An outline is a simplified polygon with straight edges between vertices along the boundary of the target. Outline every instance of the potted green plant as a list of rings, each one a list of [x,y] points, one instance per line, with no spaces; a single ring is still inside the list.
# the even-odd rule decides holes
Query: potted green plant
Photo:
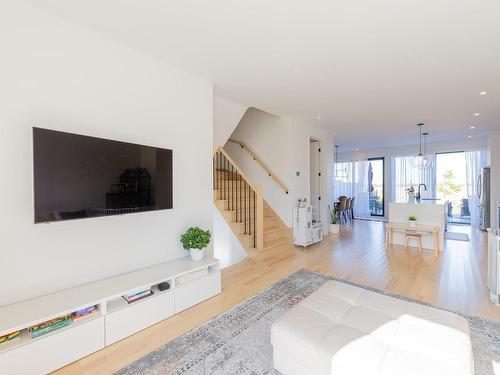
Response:
[[[211,235],[210,231],[202,229],[198,227],[191,227],[181,236],[180,241],[182,244],[184,249],[189,252],[190,256],[193,261],[198,261],[204,258],[204,250],[208,245],[210,243]]]
[[[409,222],[409,226],[412,227],[416,227],[417,223],[417,217],[415,216],[409,216],[408,220]]]
[[[340,229],[340,225],[336,222],[338,221],[337,212],[329,206],[328,207],[330,215],[331,223],[329,227],[331,235],[332,234],[339,234]]]

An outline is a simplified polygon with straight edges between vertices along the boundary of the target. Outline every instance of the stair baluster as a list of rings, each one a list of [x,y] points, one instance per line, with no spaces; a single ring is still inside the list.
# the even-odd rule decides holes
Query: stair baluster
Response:
[[[216,191],[215,198],[224,201],[224,209],[233,213],[234,221],[243,224],[244,230],[244,234],[248,236],[250,246],[255,247],[264,242],[259,236],[263,238],[263,229],[261,234],[256,229],[256,221],[259,217],[264,215],[263,209],[257,210],[260,206],[256,201],[259,195],[246,176],[230,157],[220,147],[215,154],[213,160],[213,169],[214,171],[213,186]]]

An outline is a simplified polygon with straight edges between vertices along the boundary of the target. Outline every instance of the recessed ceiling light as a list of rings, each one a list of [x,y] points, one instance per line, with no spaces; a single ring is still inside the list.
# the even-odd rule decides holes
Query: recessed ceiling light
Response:
[[[474,113],[474,116],[479,116],[481,114],[479,113]]]
[[[467,137],[470,139],[473,137],[470,135]]]
[[[321,116],[319,115],[317,115],[316,118],[316,120],[321,120]]]
[[[475,129],[477,127],[473,126],[470,126],[469,129]]]
[[[479,94],[483,96],[487,94],[487,92],[485,91],[481,91]]]
[[[356,152],[360,151],[358,150],[360,149],[355,149]]]

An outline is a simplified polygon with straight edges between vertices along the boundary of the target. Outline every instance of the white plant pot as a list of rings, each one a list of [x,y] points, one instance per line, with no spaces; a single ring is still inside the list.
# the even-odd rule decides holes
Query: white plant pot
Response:
[[[410,227],[416,227],[417,225],[417,221],[409,221],[409,223],[408,223]]]
[[[340,230],[340,225],[338,224],[330,224],[329,226],[329,230],[331,234],[339,234]]]
[[[190,249],[190,256],[193,261],[199,261],[203,259],[204,257],[204,249]]]

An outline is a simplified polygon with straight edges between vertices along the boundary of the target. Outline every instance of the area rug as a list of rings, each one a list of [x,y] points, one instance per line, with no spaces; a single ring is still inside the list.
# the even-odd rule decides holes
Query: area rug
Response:
[[[449,231],[445,232],[445,239],[459,241],[470,242],[470,240],[469,235],[465,233],[455,232],[447,232]]]
[[[177,338],[117,372],[120,375],[164,375],[168,374],[179,375],[230,375],[239,374],[243,375],[280,374],[272,366],[272,347],[270,341],[270,326],[282,314],[319,288],[325,281],[333,279],[408,301],[419,303],[420,302],[334,278],[302,269],[272,286],[195,329]],[[465,316],[470,324],[475,365],[475,375],[494,375],[492,360],[500,363],[500,323],[484,320],[477,317]]]

